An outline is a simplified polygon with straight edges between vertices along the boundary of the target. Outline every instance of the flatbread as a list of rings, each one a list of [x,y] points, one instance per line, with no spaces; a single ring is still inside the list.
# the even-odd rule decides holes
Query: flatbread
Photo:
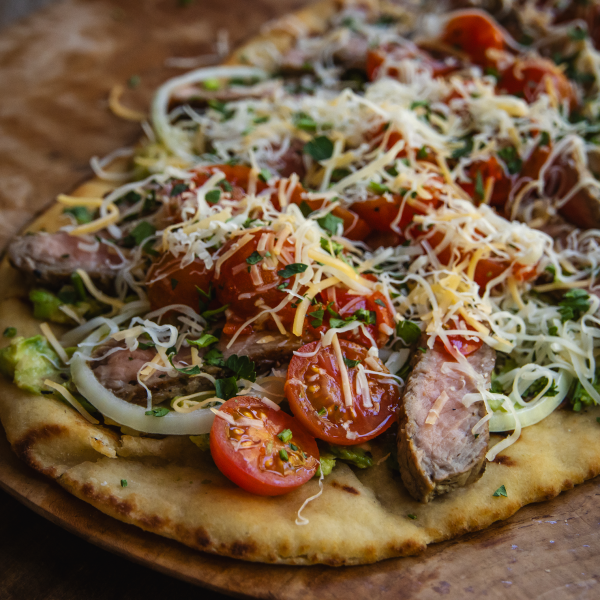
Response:
[[[252,561],[300,565],[320,563],[336,566],[369,563],[387,558],[417,554],[430,544],[484,528],[498,520],[507,518],[527,503],[547,500],[600,473],[599,408],[585,409],[580,413],[558,410],[535,426],[524,429],[518,442],[499,454],[479,481],[425,505],[414,501],[405,490],[398,473],[389,468],[381,453],[377,465],[361,472],[340,463],[324,481],[323,495],[307,506],[303,514],[310,522],[303,526],[295,525],[296,513],[305,500],[320,490],[316,479],[287,495],[269,498],[250,495],[234,485],[219,472],[209,456],[185,437],[170,436],[160,439],[116,435],[110,428],[91,425],[66,404],[51,398],[25,392],[0,377],[0,418],[14,452],[30,466],[53,479],[68,491],[112,517],[181,542],[195,549]],[[26,291],[16,271],[4,260],[0,268],[0,331],[15,326],[19,335],[30,336],[39,333],[39,322],[34,319],[25,301]],[[323,27],[323,20],[335,9],[335,4],[326,1],[296,15],[312,29]],[[63,224],[59,207],[54,206],[32,225],[31,230],[56,230]],[[108,184],[94,179],[76,190],[75,195],[93,197],[106,192]],[[292,35],[283,31],[268,39],[285,45]],[[494,496],[494,492],[503,485],[508,496]],[[503,438],[492,435],[491,446]],[[241,49],[234,57],[244,55]]]

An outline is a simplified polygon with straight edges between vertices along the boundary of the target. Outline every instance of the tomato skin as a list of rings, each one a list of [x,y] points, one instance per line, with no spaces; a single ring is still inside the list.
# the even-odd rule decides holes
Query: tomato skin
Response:
[[[315,439],[307,433],[298,421],[281,410],[277,411],[267,406],[258,398],[246,396],[239,396],[229,400],[222,405],[219,410],[231,415],[245,416],[239,410],[247,412],[255,418],[262,413],[264,428],[245,427],[241,426],[235,429],[251,432],[254,443],[257,437],[260,439],[258,447],[236,450],[231,440],[232,426],[224,419],[217,416],[212,425],[210,435],[210,448],[212,457],[220,471],[229,479],[244,490],[257,495],[270,496],[282,495],[291,491],[302,485],[314,476],[318,465],[319,453]],[[283,474],[274,469],[268,469],[266,464],[270,458],[276,465],[283,466],[282,461],[278,456],[279,448],[285,448],[289,455],[293,455],[291,448],[276,437],[280,433],[286,429],[292,430],[292,441],[300,451],[308,455],[305,464],[294,470],[293,464],[289,472]],[[266,458],[268,442],[272,442],[271,454]]]
[[[504,35],[498,24],[484,12],[477,10],[465,10],[456,12],[447,22],[442,37],[442,41],[449,46],[455,47],[467,54],[473,63],[483,65],[489,65],[495,62],[487,56],[487,49],[503,50],[505,44]]]
[[[365,221],[359,217],[358,213],[341,206],[337,206],[331,211],[334,216],[343,219],[344,237],[351,240],[362,241],[371,233],[371,229]],[[316,199],[304,199],[298,194],[294,194],[291,199],[291,202],[298,205],[305,203],[313,212],[325,207],[330,203],[326,200]]]
[[[358,445],[379,435],[395,422],[399,398],[399,388],[395,385],[381,383],[379,376],[367,375],[373,403],[379,402],[379,408],[364,408],[361,398],[354,398],[353,407],[345,406],[337,360],[332,345],[322,349],[313,357],[294,356],[289,365],[285,391],[291,409],[296,417],[311,434],[320,439],[340,445]],[[342,339],[339,343],[343,354],[346,358],[363,362],[367,355],[367,349],[359,345]],[[357,371],[356,367],[348,367],[351,391],[355,397],[355,380]],[[315,341],[304,346],[297,352],[308,353],[314,351],[319,343]],[[350,430],[358,436],[354,439],[349,439],[342,424],[350,421]],[[318,411],[324,408],[328,411],[326,415],[319,415]],[[386,372],[384,365],[379,361],[382,370]],[[350,412],[352,407],[355,412],[355,416]]]
[[[454,348],[464,356],[467,356],[479,350],[483,344],[482,340],[476,337],[470,338],[460,335],[451,335],[447,337]],[[444,350],[450,354],[441,340],[438,337],[435,342],[435,345],[438,350]]]
[[[559,101],[568,100],[572,108],[576,105],[577,101],[573,87],[562,71],[553,63],[546,58],[517,58],[513,64],[502,72],[497,87],[500,93],[507,93],[522,96],[529,103],[534,102],[542,93],[546,93],[549,85],[554,91]]]
[[[475,185],[477,173],[481,173],[481,178],[485,189],[488,181],[491,177],[494,181],[493,189],[490,200],[490,205],[500,208],[504,207],[508,199],[510,193],[512,182],[511,178],[506,174],[496,157],[492,156],[486,161],[477,161],[468,167],[467,173],[471,180],[471,183],[460,183],[461,188],[465,190],[478,205],[483,198],[477,197],[475,189]]]
[[[147,290],[152,311],[173,304],[185,304],[198,313],[201,299],[196,287],[208,293],[214,274],[214,269],[207,269],[204,261],[197,259],[185,267],[181,268],[182,255],[175,256],[168,252],[162,255],[150,268],[147,274],[146,282],[148,286]],[[157,277],[165,275],[157,281],[152,281]]]
[[[426,52],[421,49],[417,50],[392,43],[388,43],[378,47],[369,49],[367,54],[366,71],[369,81],[373,81],[378,77],[382,75],[394,78],[399,78],[399,72],[397,68],[393,67],[388,67],[385,73],[380,72],[382,65],[389,55],[396,62],[406,59],[419,59],[423,66],[431,71],[433,77],[437,77],[445,75],[457,69],[456,65],[449,65],[443,62],[436,60]]]
[[[285,279],[278,275],[278,271],[282,270],[287,263],[279,261],[274,269],[262,269],[264,259],[256,265],[264,284],[256,286],[248,269],[252,266],[246,263],[246,259],[256,251],[260,240],[264,233],[274,233],[270,230],[262,229],[250,234],[253,239],[244,245],[221,265],[219,273],[215,272],[214,282],[216,296],[221,305],[230,304],[229,309],[238,317],[247,317],[255,316],[266,307],[275,308],[287,295],[286,291],[277,289],[277,286],[288,280],[290,281],[289,288],[293,283],[293,277]],[[295,313],[295,309],[289,304],[277,313],[284,323],[292,323]],[[240,236],[225,243],[220,251],[221,255],[227,252]],[[294,247],[291,241],[287,240],[282,248],[292,252]],[[268,290],[257,291],[264,286],[273,285]],[[255,304],[260,299],[264,304],[261,308]],[[243,270],[233,270],[243,264]],[[240,298],[240,293],[245,295]]]

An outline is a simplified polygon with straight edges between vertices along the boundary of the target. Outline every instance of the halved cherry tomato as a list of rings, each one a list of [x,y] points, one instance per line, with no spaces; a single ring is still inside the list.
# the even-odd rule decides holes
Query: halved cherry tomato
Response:
[[[368,331],[368,336],[363,333],[362,328],[338,334],[339,339],[346,339],[368,347],[372,346],[373,339],[380,348],[388,342],[390,333],[394,326],[393,314],[387,304],[385,297],[379,292],[366,296],[352,294],[349,289],[344,286],[336,286],[333,294],[333,288],[319,295],[321,303],[312,307],[311,313],[307,314],[306,327],[308,339],[318,339],[321,330],[324,334],[331,326],[332,312],[338,314],[342,319],[346,319],[358,313],[359,320],[364,321],[364,328]],[[324,310],[323,327],[313,331],[310,324],[315,318],[310,314],[316,309]],[[371,278],[367,274],[365,278]]]
[[[197,259],[183,268],[181,266],[183,255],[175,256],[169,252],[162,255],[149,269],[146,280],[148,294],[152,310],[158,309],[171,304],[184,304],[198,312],[201,298],[197,288],[201,289],[208,295],[209,289],[214,273],[214,269],[207,269],[204,261]]]
[[[562,71],[553,63],[546,58],[517,58],[511,66],[502,71],[497,87],[499,92],[521,96],[529,103],[533,102],[542,94],[554,95],[558,101],[568,100],[572,108],[576,105],[576,97],[573,87]]]
[[[484,199],[476,190],[476,184],[479,172],[484,190],[488,184],[490,177],[493,181],[493,188],[490,200],[490,205],[498,207],[503,207],[507,202],[511,187],[512,182],[509,176],[505,172],[496,157],[491,156],[487,161],[478,161],[471,164],[467,169],[467,173],[471,180],[469,183],[460,183],[460,185],[473,199],[477,205]]]
[[[258,398],[246,396],[239,396],[226,401],[218,411],[227,418],[216,416],[210,431],[210,447],[212,458],[221,472],[234,483],[250,493],[268,496],[285,494],[307,482],[315,473],[318,465],[319,453],[315,439],[305,431],[300,422],[281,410],[277,411],[269,407]]]
[[[423,50],[392,43],[388,43],[378,47],[369,49],[367,56],[367,63],[366,70],[369,81],[372,81],[378,77],[385,76],[397,78],[400,73],[396,67],[388,67],[382,74],[381,67],[387,58],[391,59],[395,63],[401,62],[407,59],[415,59],[422,64],[424,69],[431,71],[433,77],[438,77],[447,74],[457,69],[457,65],[450,64],[436,60],[433,57]]]
[[[442,36],[442,41],[446,44],[458,49],[467,54],[473,63],[483,65],[489,65],[495,62],[492,58],[487,56],[487,49],[503,50],[505,44],[504,35],[499,25],[487,14],[478,10],[466,10],[456,12],[446,23]]]
[[[347,239],[362,241],[370,234],[371,230],[367,223],[362,219],[353,211],[341,206],[337,206],[331,211],[334,216],[343,219],[344,235]],[[316,211],[330,204],[327,200],[319,199],[303,199],[300,194],[294,194],[291,199],[291,202],[298,205],[305,204],[309,207],[311,211]]]
[[[320,349],[315,356],[309,357],[294,356],[289,364],[285,393],[293,413],[312,435],[320,439],[340,445],[356,445],[371,439],[382,433],[395,421],[399,397],[399,387],[389,382],[390,377],[366,374],[370,393],[371,407],[362,393],[358,394],[356,380],[359,366],[350,366],[346,363],[352,397],[352,406],[346,406],[342,385],[342,377],[334,349],[331,345]],[[367,349],[357,344],[339,339],[341,351],[347,361],[359,361],[366,370],[375,370],[364,361],[368,355]],[[310,353],[316,349],[318,342],[310,342],[297,352]],[[387,370],[378,358],[373,358],[378,366],[378,370],[387,375]]]
[[[461,335],[451,335],[447,338],[454,348],[464,356],[467,356],[479,350],[483,344],[483,341],[479,338],[475,336]],[[435,345],[438,350],[443,350],[448,351],[443,343],[438,336],[436,340]]]
[[[203,167],[198,170],[197,174],[194,178],[194,182],[199,186],[203,184],[217,171],[223,172],[225,180],[230,184],[231,188],[230,193],[233,200],[241,200],[248,192],[251,168],[245,165],[214,165],[216,166]],[[256,184],[256,193],[259,194],[269,187],[278,190],[279,183],[279,179],[274,178],[267,182],[257,177]],[[304,190],[301,184],[297,184],[290,195],[290,201],[296,204],[300,204],[303,198]],[[278,192],[276,191],[271,194],[270,199],[276,209],[280,211]]]
[[[228,304],[231,312],[238,317],[253,317],[266,308],[275,308],[287,295],[286,289],[277,287],[289,282],[287,287],[292,287],[295,275],[283,277],[279,274],[293,259],[294,244],[288,239],[283,245],[282,254],[276,256],[272,246],[278,241],[273,231],[266,228],[246,235],[251,235],[251,240],[223,262],[215,272],[214,283],[216,296],[221,305]],[[296,310],[289,303],[276,314],[285,323],[292,323]],[[241,234],[227,242],[218,253],[222,256],[243,238],[245,234]],[[266,245],[264,250],[258,253],[257,249],[263,236],[267,236],[271,243]],[[271,256],[267,257],[267,251]]]

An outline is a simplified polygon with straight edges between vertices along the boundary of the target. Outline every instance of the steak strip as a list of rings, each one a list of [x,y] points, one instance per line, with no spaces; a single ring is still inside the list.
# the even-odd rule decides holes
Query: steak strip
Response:
[[[40,232],[30,235],[26,235],[15,238],[8,247],[8,254],[11,264],[29,279],[36,283],[41,283],[52,288],[56,288],[69,281],[71,274],[81,267],[91,278],[105,285],[110,284],[116,276],[118,269],[124,262],[111,246],[99,242],[98,249],[91,252],[80,248],[80,244],[85,242],[81,238],[70,235],[66,232],[48,233]]]
[[[399,409],[398,458],[402,480],[412,497],[426,504],[437,496],[477,481],[483,474],[489,439],[489,431],[487,422],[475,435],[471,430],[486,413],[484,404],[481,400],[467,408],[461,403],[467,393],[477,392],[475,382],[465,375],[452,371],[446,374],[442,371],[443,364],[455,362],[451,355],[435,347],[424,352],[418,351],[413,360],[414,365],[406,385]],[[495,351],[485,344],[480,349],[467,357],[469,364],[485,378],[487,388],[490,384],[492,371],[495,364]],[[425,423],[430,411],[443,392],[448,396],[441,409],[439,416],[433,424]]]

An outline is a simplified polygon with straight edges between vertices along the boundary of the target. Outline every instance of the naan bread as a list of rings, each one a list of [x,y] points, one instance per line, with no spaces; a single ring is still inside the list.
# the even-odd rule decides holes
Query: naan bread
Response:
[[[29,394],[0,377],[0,418],[14,452],[30,466],[53,479],[68,491],[112,517],[181,542],[195,549],[252,561],[301,565],[323,563],[336,566],[369,563],[388,558],[419,553],[428,545],[486,527],[515,513],[522,505],[548,499],[600,473],[599,407],[577,413],[560,409],[535,426],[524,429],[518,442],[501,453],[477,482],[425,505],[414,501],[406,491],[397,472],[390,469],[380,450],[380,464],[360,472],[340,463],[324,481],[323,494],[302,512],[310,523],[301,527],[294,523],[301,503],[320,490],[316,479],[289,494],[271,498],[251,495],[236,487],[217,470],[208,453],[203,452],[186,437],[147,438],[118,435],[109,428],[91,425],[66,404],[51,398]],[[25,302],[27,291],[5,258],[0,268],[0,331],[15,326],[20,336],[39,334],[39,325]],[[294,20],[305,24],[309,31],[322,31],[336,4],[327,1],[296,14]],[[282,49],[293,40],[289,29],[277,32],[276,28],[235,53],[232,60],[239,60],[245,51],[271,41]],[[64,224],[59,207],[52,207],[31,228],[54,231]],[[110,189],[106,183],[95,179],[76,190],[75,195],[96,197]],[[503,484],[508,497],[492,495]],[[492,446],[502,438],[491,435]]]

